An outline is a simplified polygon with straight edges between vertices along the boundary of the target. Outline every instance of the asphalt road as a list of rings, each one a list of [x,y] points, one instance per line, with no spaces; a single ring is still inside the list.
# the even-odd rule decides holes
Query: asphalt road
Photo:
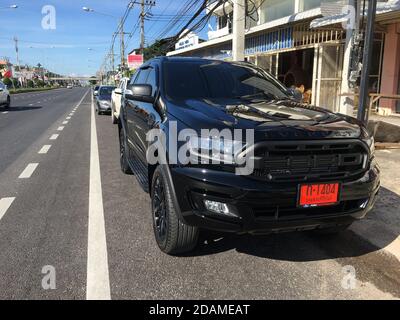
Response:
[[[171,257],[160,252],[154,240],[151,222],[149,197],[141,189],[133,176],[123,175],[119,168],[119,152],[117,130],[108,116],[97,116],[92,112],[91,93],[85,87],[13,96],[11,109],[7,114],[0,108],[0,299],[86,299],[101,298],[124,299],[348,299],[400,298],[400,271],[398,260],[394,259],[349,230],[338,237],[318,237],[308,233],[283,234],[259,237],[202,233],[201,244],[192,254],[181,257]],[[347,281],[346,270],[355,270],[355,281]],[[54,279],[55,288],[50,288]]]

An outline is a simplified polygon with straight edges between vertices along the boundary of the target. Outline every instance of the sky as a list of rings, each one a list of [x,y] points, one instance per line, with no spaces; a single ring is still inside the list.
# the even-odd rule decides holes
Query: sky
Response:
[[[98,70],[110,48],[112,34],[117,28],[118,20],[124,13],[129,0],[0,0],[0,57],[8,57],[12,63],[16,63],[16,54],[13,38],[18,37],[20,64],[36,65],[39,63],[54,72],[65,75],[94,75]],[[152,9],[152,14],[174,15],[180,9],[187,0],[156,0],[156,4]],[[151,43],[165,28],[169,21],[146,21],[145,27],[146,41]],[[125,32],[132,32],[139,18],[140,6],[136,4],[125,24]],[[130,40],[126,35],[128,43],[127,51],[140,47],[140,32],[138,28]],[[48,11],[42,13],[42,9],[49,5],[55,8],[55,19],[48,15]],[[81,7],[93,8],[96,12],[84,12]],[[206,38],[207,29],[198,33],[201,37]],[[14,4],[18,5],[18,9],[5,9]],[[119,54],[119,39],[115,51]],[[116,66],[121,58],[116,57]],[[41,25],[44,20],[45,28]]]

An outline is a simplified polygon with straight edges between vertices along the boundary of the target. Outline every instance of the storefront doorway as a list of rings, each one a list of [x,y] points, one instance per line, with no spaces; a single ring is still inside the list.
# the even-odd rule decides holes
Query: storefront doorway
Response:
[[[314,73],[314,83],[313,87],[316,93],[311,100],[313,104],[332,111],[336,113],[339,109],[341,87],[343,60],[343,50],[344,48],[342,44],[332,44],[324,43],[315,48],[315,61],[314,65],[316,66]]]

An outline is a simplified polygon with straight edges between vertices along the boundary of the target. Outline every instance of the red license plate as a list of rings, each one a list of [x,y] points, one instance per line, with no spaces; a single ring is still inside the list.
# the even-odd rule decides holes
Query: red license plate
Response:
[[[339,183],[328,183],[326,184],[314,184],[300,185],[299,206],[305,207],[310,206],[324,206],[336,204],[338,203],[339,195]]]

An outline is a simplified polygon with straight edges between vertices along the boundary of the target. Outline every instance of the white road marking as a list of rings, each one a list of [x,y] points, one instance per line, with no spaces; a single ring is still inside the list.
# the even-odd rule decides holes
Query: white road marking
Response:
[[[68,121],[65,121],[61,124],[65,125],[68,124]]]
[[[1,112],[4,114],[8,114],[8,111],[3,111],[5,112]]]
[[[40,164],[36,163],[31,163],[27,165],[27,166],[21,174],[20,173],[19,179],[26,179],[30,178],[38,166]]]
[[[87,276],[87,287],[86,296],[88,300],[111,300],[110,288],[106,238],[102,192],[98,145],[96,126],[93,102],[92,97],[91,114],[91,135],[90,158],[90,176],[89,199],[88,241]]]
[[[56,140],[59,136],[59,134],[53,134],[50,138],[50,140]]]
[[[10,197],[8,198],[4,198],[0,199],[0,221],[2,218],[10,207],[15,199],[15,197]]]
[[[70,117],[65,118],[68,120],[69,120],[72,118]]]
[[[33,106],[33,104],[29,104],[29,106]]]
[[[38,153],[41,154],[47,154],[49,150],[51,147],[51,145],[44,145]]]
[[[64,130],[64,126],[60,126],[57,130],[59,131],[63,131]]]

